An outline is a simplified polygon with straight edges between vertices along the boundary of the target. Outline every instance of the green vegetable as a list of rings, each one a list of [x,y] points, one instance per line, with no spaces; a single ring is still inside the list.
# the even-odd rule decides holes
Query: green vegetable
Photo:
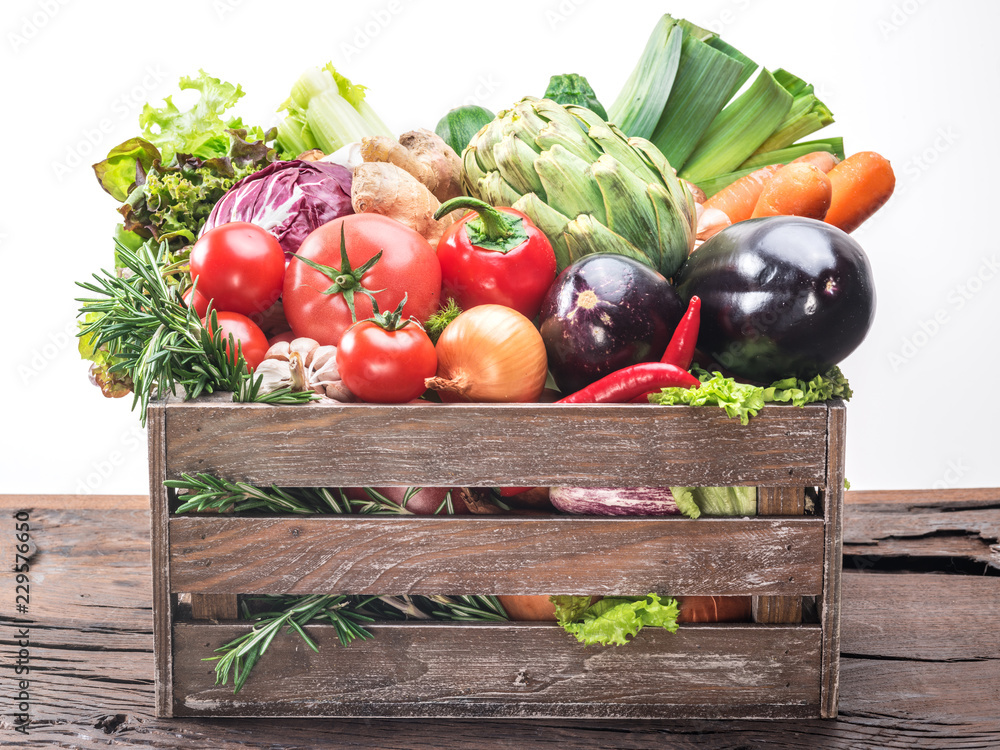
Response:
[[[678,71],[684,31],[671,16],[665,15],[658,19],[636,66],[609,110],[610,121],[619,126],[623,132],[630,136],[645,138],[651,137],[664,110]]]
[[[229,143],[226,132],[233,129],[247,129],[240,119],[223,120],[221,116],[245,94],[241,87],[209,76],[201,69],[197,78],[181,77],[179,87],[183,90],[197,90],[201,96],[191,109],[182,112],[173,104],[172,97],[165,97],[163,108],[155,108],[147,103],[140,114],[139,123],[143,130],[143,138],[157,148],[164,163],[169,162],[177,152],[204,159],[209,159],[226,154]],[[263,130],[250,128],[250,137],[265,141]]]
[[[463,155],[463,176],[472,196],[496,206],[511,206],[525,213],[548,237],[555,252],[559,271],[586,254],[605,252],[625,255],[659,270],[666,277],[673,276],[693,246],[695,227],[695,206],[688,191],[682,187],[661,153],[645,139],[626,139],[620,131],[587,108],[528,97],[501,114],[472,140]]]
[[[125,228],[142,236],[169,242],[172,248],[180,248],[194,243],[201,228],[215,205],[236,182],[262,168],[275,159],[277,153],[265,141],[247,142],[245,129],[227,131],[228,148],[225,155],[206,160],[178,153],[167,165],[156,164],[147,174],[143,183],[135,188],[119,211],[123,215]],[[274,133],[264,136],[273,141]]]
[[[552,76],[543,97],[564,105],[572,104],[589,108],[603,119],[608,121],[608,115],[586,78],[577,74],[566,74]]]
[[[555,605],[557,622],[579,641],[589,645],[624,645],[644,627],[661,627],[671,632],[677,632],[679,608],[675,599],[669,597],[662,600],[657,594],[651,593],[643,597],[605,597],[590,605],[590,597],[572,596],[555,596],[551,598]]]
[[[318,148],[329,154],[348,144],[369,136],[384,135],[394,138],[391,132],[365,100],[366,87],[355,84],[337,72],[331,62],[324,67],[307,70],[293,85],[290,96],[278,109],[288,111],[288,117],[278,125],[277,142],[283,159],[291,159],[306,151]]]
[[[756,487],[670,487],[678,506],[687,517],[698,518],[702,515],[713,516],[756,516],[757,496]]]
[[[492,112],[478,105],[466,105],[451,110],[441,118],[434,131],[460,156],[469,143],[481,129],[491,122],[495,116]]]
[[[718,372],[710,373],[695,365],[691,371],[703,382],[699,388],[665,388],[649,397],[649,402],[665,405],[717,406],[724,409],[730,418],[738,418],[744,426],[768,403],[788,403],[798,406],[839,398],[849,400],[853,394],[847,380],[837,366],[824,375],[818,375],[809,381],[788,378],[776,382],[765,388],[741,383]]]
[[[679,173],[681,177],[696,183],[709,177],[737,169],[783,123],[792,105],[793,98],[775,79],[769,71],[762,70],[754,82],[744,93],[731,103],[716,117]]]

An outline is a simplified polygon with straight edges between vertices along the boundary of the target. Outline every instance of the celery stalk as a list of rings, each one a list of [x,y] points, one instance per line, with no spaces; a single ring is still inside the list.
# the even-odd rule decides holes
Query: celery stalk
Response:
[[[657,23],[636,66],[615,101],[609,109],[609,119],[629,136],[647,138],[651,136],[664,110],[677,73],[681,53],[683,32],[674,19],[665,14]]]
[[[774,78],[770,71],[763,69],[748,90],[726,107],[715,119],[679,176],[696,183],[716,175],[738,168],[774,131],[784,120],[791,107],[793,98]]]

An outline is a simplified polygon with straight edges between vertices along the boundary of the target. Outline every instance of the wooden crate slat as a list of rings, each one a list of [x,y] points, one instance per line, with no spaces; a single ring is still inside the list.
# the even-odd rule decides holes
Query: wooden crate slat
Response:
[[[263,485],[310,486],[651,486],[820,485],[826,481],[826,406],[773,406],[763,410],[744,427],[717,409],[631,405],[477,404],[425,405],[351,405],[288,407],[194,401],[167,404],[167,475],[206,472]]]
[[[804,487],[758,487],[757,511],[759,516],[792,515],[804,515],[805,499]],[[797,623],[802,621],[803,604],[801,596],[759,596],[754,598],[752,603],[753,621],[759,623]]]
[[[212,663],[200,661],[203,654],[246,631],[247,626],[179,623],[175,626],[176,661],[174,714],[178,716],[264,716],[577,718],[783,718],[815,715],[818,710],[821,633],[818,626],[686,626],[673,634],[657,629],[644,630],[631,644],[620,647],[584,646],[551,624],[381,624],[370,627],[375,638],[341,647],[329,625],[309,628],[322,647],[314,653],[297,638],[277,638],[239,695],[233,696],[232,686],[216,686]]]
[[[171,582],[173,592],[298,594],[317,593],[386,594],[608,594],[643,595],[651,591],[673,594],[749,595],[813,595],[821,593],[824,526],[820,518],[680,519],[564,517],[326,517],[234,518],[183,517],[170,520]]]
[[[165,424],[166,418],[164,404],[151,404],[147,411],[148,452],[150,489],[149,494],[151,517],[151,553],[155,659],[154,664],[154,678],[156,686],[155,702],[157,716],[172,717],[172,678],[174,674],[172,635],[175,607],[170,585],[169,518],[170,514],[168,493],[163,484],[166,478],[165,462],[166,446]]]

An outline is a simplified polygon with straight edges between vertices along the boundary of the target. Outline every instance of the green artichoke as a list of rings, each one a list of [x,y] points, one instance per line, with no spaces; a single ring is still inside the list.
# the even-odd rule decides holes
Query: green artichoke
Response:
[[[693,248],[696,230],[695,202],[661,153],[646,139],[626,137],[618,128],[584,107],[558,104],[550,100],[527,97],[510,109],[499,113],[496,119],[477,134],[463,152],[463,175],[469,194],[497,206],[509,206],[524,212],[547,235],[554,248],[559,270],[590,253],[614,253],[631,257],[654,268],[669,279],[680,266]]]

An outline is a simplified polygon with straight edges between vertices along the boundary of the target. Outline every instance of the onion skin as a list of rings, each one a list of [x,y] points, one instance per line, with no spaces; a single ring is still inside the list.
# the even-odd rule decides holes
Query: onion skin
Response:
[[[437,376],[425,380],[426,387],[438,391],[443,401],[507,403],[533,403],[538,401],[544,388],[547,372],[545,345],[533,323],[520,313],[505,306],[488,304],[474,307],[460,314],[445,329],[437,342],[438,367]]]
[[[461,498],[461,493],[455,488],[427,487],[417,490],[406,504],[405,508],[415,515],[448,515],[447,509],[443,508],[439,511],[449,491],[452,491],[451,499],[453,508],[456,515],[471,513]],[[400,486],[372,488],[378,493],[397,505],[401,505],[409,488]],[[350,499],[365,501],[370,499],[364,488],[344,488],[345,495]]]
[[[566,513],[592,515],[647,516],[681,515],[669,488],[579,488],[551,487],[549,497],[550,501],[555,508]]]

